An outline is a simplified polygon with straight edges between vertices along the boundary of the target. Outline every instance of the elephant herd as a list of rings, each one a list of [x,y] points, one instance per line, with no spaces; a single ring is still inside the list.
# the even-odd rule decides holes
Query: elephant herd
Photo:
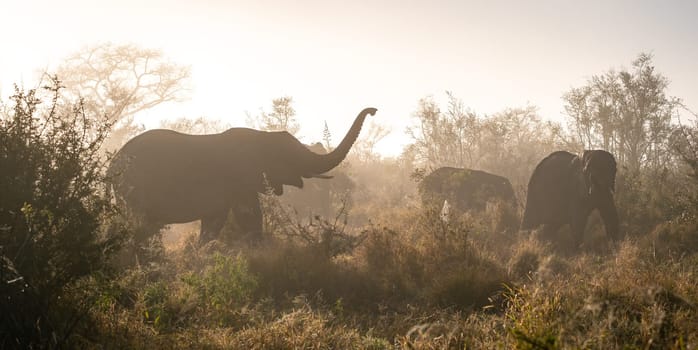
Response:
[[[217,238],[230,214],[234,215],[238,230],[253,239],[262,237],[262,215],[258,194],[270,191],[281,196],[285,184],[302,189],[309,180],[314,188],[323,188],[322,181],[332,177],[327,173],[342,162],[357,138],[367,116],[376,114],[376,108],[365,108],[356,117],[351,127],[337,148],[332,151],[306,146],[287,132],[269,132],[243,128],[232,128],[219,134],[190,135],[168,130],[149,130],[131,139],[113,157],[107,172],[114,195],[147,231],[142,240],[155,235],[164,225],[202,220],[199,239],[203,244]],[[543,231],[554,232],[568,223],[576,238],[581,239],[589,215],[595,208],[601,213],[608,237],[618,239],[618,219],[613,199],[616,165],[613,155],[603,150],[584,151],[581,157],[565,151],[554,152],[540,162],[531,176],[521,228],[526,230],[542,227]],[[458,212],[484,210],[488,202],[494,199],[516,206],[516,198],[511,184],[507,178],[482,171],[447,167],[437,169],[423,179],[418,188],[424,205],[437,205],[446,201]],[[308,191],[324,206],[329,199],[325,190]]]
[[[613,196],[615,187],[616,161],[611,153],[601,150],[587,150],[580,156],[564,151],[554,152],[543,159],[536,167],[529,181],[523,218],[520,226],[522,230],[542,229],[544,237],[549,237],[565,225],[570,225],[575,246],[580,246],[588,218],[593,210],[598,210],[604,224],[607,236],[615,242],[618,238],[619,223]],[[515,194],[511,184],[507,178],[477,170],[443,167],[427,175],[420,184],[419,188],[423,205],[428,206],[438,205],[447,201],[457,212],[474,211],[483,211],[489,201],[496,200],[513,207],[517,205]]]

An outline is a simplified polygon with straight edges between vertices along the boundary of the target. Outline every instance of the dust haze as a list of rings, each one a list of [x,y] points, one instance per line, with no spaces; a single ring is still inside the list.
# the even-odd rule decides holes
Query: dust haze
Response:
[[[0,18],[7,53],[0,62],[0,348],[183,348],[245,349],[348,348],[368,349],[535,348],[695,348],[698,344],[698,52],[693,4],[638,2],[568,4],[491,2],[485,5],[466,2],[351,4],[305,1],[292,6],[283,2],[220,2],[165,4],[158,1],[95,4],[73,0],[63,6],[41,1],[7,5]]]

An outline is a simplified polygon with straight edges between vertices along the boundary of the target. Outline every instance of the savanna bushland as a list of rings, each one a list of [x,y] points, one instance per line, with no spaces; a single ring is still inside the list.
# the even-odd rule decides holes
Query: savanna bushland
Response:
[[[224,228],[220,240],[199,246],[196,224],[168,226],[144,248],[150,252],[135,264],[124,260],[137,232],[126,212],[112,201],[104,169],[114,151],[140,129],[131,116],[139,111],[186,94],[187,68],[169,64],[154,72],[140,71],[146,58],[156,63],[160,56],[154,51],[105,45],[77,54],[38,90],[17,90],[0,108],[0,348],[31,348],[332,349],[591,348],[692,349],[698,347],[698,126],[694,114],[679,98],[666,95],[670,82],[647,54],[641,54],[626,68],[593,74],[584,85],[560,92],[566,108],[564,123],[546,122],[533,106],[511,107],[487,116],[467,108],[467,101],[448,92],[446,106],[427,96],[419,102],[408,131],[414,142],[397,158],[381,158],[374,146],[388,131],[377,125],[369,125],[339,170],[351,180],[349,185],[332,189],[330,217],[304,217],[281,197],[263,195],[264,241],[251,243],[237,237],[232,222]],[[517,230],[525,202],[528,179],[539,161],[554,150],[578,151],[603,148],[615,156],[618,166],[615,194],[623,239],[610,242],[596,213],[590,218],[581,247],[571,247],[568,227],[552,238]],[[440,208],[423,208],[416,193],[419,180],[441,165],[479,169],[509,178],[520,204],[514,209],[490,202],[484,212],[443,214]],[[291,96],[272,100],[272,111],[248,116],[251,126],[266,130],[298,130]],[[204,119],[168,121],[162,126],[192,133],[214,133],[227,127]],[[137,77],[141,73],[166,85],[148,90]],[[327,129],[320,142],[331,149],[334,136]],[[113,82],[118,76],[122,83],[87,88],[92,81]],[[136,73],[136,79],[118,70]]]

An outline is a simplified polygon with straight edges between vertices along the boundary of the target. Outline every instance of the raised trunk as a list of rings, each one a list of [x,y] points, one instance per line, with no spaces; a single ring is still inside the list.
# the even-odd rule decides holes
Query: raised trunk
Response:
[[[349,131],[347,133],[337,148],[331,152],[326,154],[317,154],[309,151],[307,160],[308,168],[313,175],[317,175],[325,173],[339,165],[346,156],[354,143],[358,137],[364,121],[367,115],[375,115],[376,109],[374,108],[364,108],[357,116]]]

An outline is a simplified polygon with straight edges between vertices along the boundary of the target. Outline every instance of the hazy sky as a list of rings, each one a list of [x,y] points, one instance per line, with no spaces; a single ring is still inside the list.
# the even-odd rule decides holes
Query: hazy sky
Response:
[[[490,113],[527,104],[538,106],[542,117],[561,121],[563,117],[562,93],[584,83],[588,77],[615,68],[628,67],[639,52],[652,52],[657,69],[671,80],[669,94],[682,98],[691,109],[698,109],[698,1],[409,1],[259,0],[255,1],[215,0],[66,0],[62,1],[0,0],[0,87],[4,98],[10,93],[13,82],[34,88],[37,70],[55,67],[64,57],[86,45],[104,42],[137,44],[144,47],[161,49],[171,61],[192,66],[193,88],[191,101],[155,108],[139,120],[204,116],[241,126],[245,124],[245,111],[256,115],[261,107],[268,111],[273,97],[293,96],[304,143],[321,140],[323,124],[326,120],[337,144],[361,108],[372,106],[380,109],[374,120],[394,130],[379,146],[385,154],[396,154],[408,140],[403,133],[420,98],[433,94],[437,101],[445,100],[445,91],[451,91],[476,113]]]

